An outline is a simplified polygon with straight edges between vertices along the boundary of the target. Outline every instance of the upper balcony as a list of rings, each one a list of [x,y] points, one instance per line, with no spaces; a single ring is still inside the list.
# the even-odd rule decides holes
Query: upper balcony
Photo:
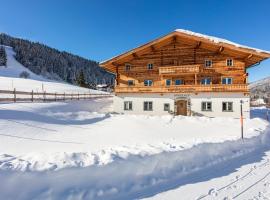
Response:
[[[196,64],[198,65],[189,65],[175,66],[171,66],[159,67],[159,74],[162,75],[170,75],[174,74],[175,75],[188,74],[192,74],[199,73],[200,71],[200,65]]]
[[[116,86],[115,88],[115,92],[118,93],[187,93],[208,92],[248,92],[248,88],[246,84],[213,84],[209,85],[181,85],[161,86]]]

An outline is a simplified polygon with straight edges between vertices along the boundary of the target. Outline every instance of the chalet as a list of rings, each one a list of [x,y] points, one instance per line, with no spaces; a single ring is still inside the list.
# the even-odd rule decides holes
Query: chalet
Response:
[[[244,117],[249,118],[250,104],[248,85],[248,76],[247,69],[257,65],[262,61],[270,57],[270,52],[265,51],[244,46],[222,39],[188,31],[186,30],[178,29],[173,32],[101,63],[100,66],[116,75],[116,79],[114,103],[114,108],[115,112],[122,113],[159,115],[166,114],[201,116],[216,117],[216,116],[229,117],[240,117],[240,103],[242,103],[244,113]]]

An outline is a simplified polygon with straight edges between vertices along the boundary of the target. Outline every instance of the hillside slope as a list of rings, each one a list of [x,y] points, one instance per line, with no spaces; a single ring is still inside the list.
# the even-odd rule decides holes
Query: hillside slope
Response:
[[[14,52],[12,47],[4,46],[6,52],[7,58],[6,66],[0,66],[0,90],[11,90],[15,89],[18,91],[26,91],[31,92],[32,90],[36,92],[44,92],[42,91],[51,92],[55,92],[62,93],[60,92],[73,93],[99,93],[99,91],[93,90],[72,85],[62,81],[58,81],[46,79],[46,78],[35,74],[21,64],[15,59],[16,53]],[[29,74],[29,78],[20,78],[20,74],[23,72],[27,72]],[[4,97],[3,93],[1,97]]]
[[[113,75],[108,73],[104,69],[100,68],[97,62],[90,60],[74,55],[70,53],[58,51],[58,50],[39,43],[13,37],[2,33],[0,36],[0,45],[9,46],[13,48],[16,54],[16,60],[26,67],[31,71],[38,75],[41,75],[50,79],[62,80],[71,83],[76,83],[76,79],[82,70],[87,83],[92,84],[104,83],[111,84],[113,81]]]
[[[267,101],[270,95],[270,77],[268,77],[261,80],[254,82],[249,85],[251,98],[254,99],[265,99]]]

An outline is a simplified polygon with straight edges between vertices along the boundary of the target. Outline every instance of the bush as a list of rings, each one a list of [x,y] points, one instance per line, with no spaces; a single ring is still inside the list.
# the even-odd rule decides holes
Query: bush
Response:
[[[30,77],[30,74],[26,71],[24,71],[20,73],[19,77],[21,78],[25,78],[26,79]]]

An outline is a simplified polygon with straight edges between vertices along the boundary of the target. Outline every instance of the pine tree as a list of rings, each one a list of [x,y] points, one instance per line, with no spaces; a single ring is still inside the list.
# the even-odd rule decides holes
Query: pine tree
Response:
[[[79,75],[77,79],[77,81],[78,85],[82,87],[86,87],[87,85],[85,79],[83,70],[81,70]]]
[[[3,46],[0,46],[0,66],[6,66],[7,59],[5,50]]]

